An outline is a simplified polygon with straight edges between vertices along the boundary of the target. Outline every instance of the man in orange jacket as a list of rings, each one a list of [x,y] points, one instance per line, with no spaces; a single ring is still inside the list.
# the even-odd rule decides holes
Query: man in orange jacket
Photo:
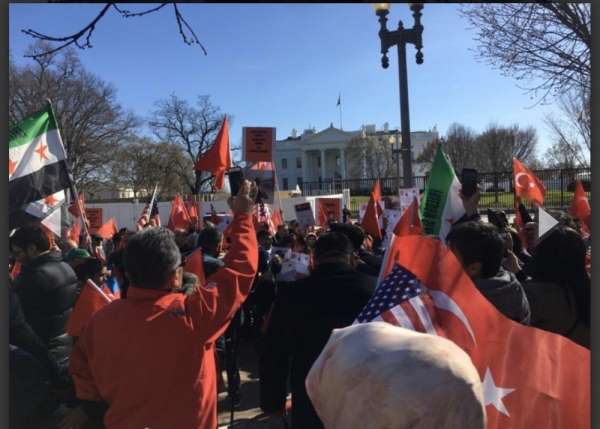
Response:
[[[214,356],[215,340],[223,334],[235,313],[249,293],[258,266],[258,249],[252,216],[256,188],[246,180],[237,196],[228,200],[234,216],[232,224],[232,245],[224,261],[225,265],[206,280],[208,284],[200,286],[196,293],[188,296],[171,291],[181,286],[181,257],[171,232],[161,228],[149,228],[138,233],[129,240],[125,255],[125,263],[130,282],[127,299],[117,300],[96,313],[77,342],[71,356],[70,368],[78,398],[83,401],[84,409],[89,415],[93,405],[105,404],[104,424],[108,429],[119,428],[161,429],[182,428],[213,429],[217,427],[216,397],[216,374]]]

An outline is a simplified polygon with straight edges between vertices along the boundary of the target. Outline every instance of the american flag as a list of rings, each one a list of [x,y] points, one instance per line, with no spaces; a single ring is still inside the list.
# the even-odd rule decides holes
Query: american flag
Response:
[[[432,299],[427,290],[411,272],[397,264],[378,286],[374,294],[356,319],[355,323],[363,323],[375,321],[383,321],[409,329],[434,335],[438,335],[439,327],[436,322],[434,305]]]

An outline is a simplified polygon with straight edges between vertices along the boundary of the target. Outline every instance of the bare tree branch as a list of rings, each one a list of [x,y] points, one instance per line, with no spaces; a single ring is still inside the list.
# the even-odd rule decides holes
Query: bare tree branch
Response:
[[[142,17],[158,11],[167,5],[168,3],[161,4],[157,6],[141,12],[133,12],[120,8],[116,3],[106,3],[93,20],[79,31],[70,35],[62,37],[57,37],[43,34],[31,29],[21,30],[24,34],[31,36],[32,38],[48,42],[59,42],[63,43],[54,48],[51,47],[42,52],[35,52],[24,56],[36,60],[43,57],[50,56],[63,49],[73,45],[77,46],[80,50],[92,48],[91,37],[99,21],[103,18],[111,7],[121,16],[125,18]],[[176,22],[183,41],[188,45],[199,45],[205,55],[207,55],[207,51],[200,41],[191,27],[180,12],[177,3],[172,3]]]

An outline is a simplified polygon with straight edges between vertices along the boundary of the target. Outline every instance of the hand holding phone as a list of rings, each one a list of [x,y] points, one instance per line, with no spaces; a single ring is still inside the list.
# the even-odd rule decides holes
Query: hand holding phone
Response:
[[[239,192],[241,186],[244,180],[244,177],[242,169],[238,167],[229,170],[228,175],[229,182],[230,186],[231,195],[236,196]]]

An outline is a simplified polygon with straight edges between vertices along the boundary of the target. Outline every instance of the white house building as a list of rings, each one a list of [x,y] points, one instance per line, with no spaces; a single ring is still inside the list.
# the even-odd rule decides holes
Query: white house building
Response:
[[[359,179],[365,177],[348,177],[348,167],[347,150],[355,137],[388,139],[391,145],[395,145],[397,138],[401,140],[400,130],[389,130],[386,123],[379,132],[373,125],[363,126],[361,130],[353,131],[346,131],[335,128],[332,123],[330,127],[318,132],[313,128],[305,130],[299,137],[294,129],[291,136],[285,139],[276,141],[273,154],[280,190],[294,189],[298,185],[302,188],[303,183],[325,181],[333,179]],[[414,161],[422,152],[428,143],[438,138],[438,133],[435,128],[432,130],[411,132],[411,138],[413,165],[413,175],[418,176],[424,176],[429,169],[429,165],[425,163],[415,163]]]

